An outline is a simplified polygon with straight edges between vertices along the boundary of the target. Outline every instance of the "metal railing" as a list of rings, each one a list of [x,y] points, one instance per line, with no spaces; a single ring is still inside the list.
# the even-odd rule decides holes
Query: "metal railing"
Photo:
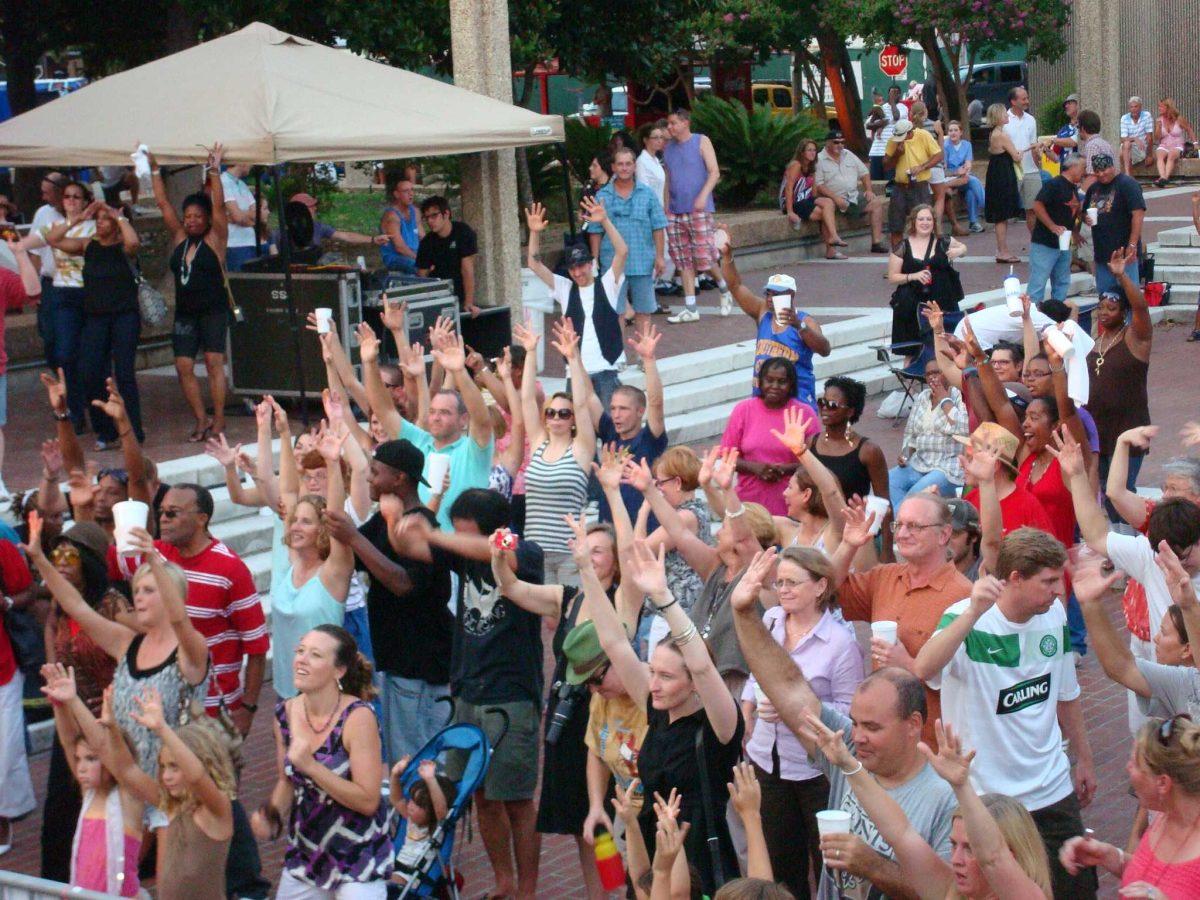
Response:
[[[75,887],[61,883],[5,870],[0,870],[0,900],[77,900],[110,900],[115,896]]]

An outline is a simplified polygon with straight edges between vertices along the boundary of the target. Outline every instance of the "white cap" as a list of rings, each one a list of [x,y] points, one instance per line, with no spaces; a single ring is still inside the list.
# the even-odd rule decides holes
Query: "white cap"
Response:
[[[893,134],[898,137],[901,137],[905,135],[914,128],[911,121],[907,119],[901,119],[895,123],[893,130]]]
[[[793,277],[782,273],[772,274],[763,288],[768,293],[784,293],[786,292],[795,293],[797,289],[796,281]]]

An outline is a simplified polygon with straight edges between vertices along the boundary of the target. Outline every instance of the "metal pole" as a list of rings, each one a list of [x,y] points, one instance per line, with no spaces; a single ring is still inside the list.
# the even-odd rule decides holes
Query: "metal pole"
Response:
[[[558,153],[562,175],[563,186],[566,202],[566,216],[571,238],[575,240],[577,236],[575,221],[575,207],[570,180],[570,175],[565,142],[560,142],[556,145]]]
[[[255,165],[254,170],[255,219],[254,230],[256,258],[263,256],[263,249],[261,243],[261,199],[262,201],[261,168]]]
[[[276,205],[279,211],[280,230],[279,253],[282,261],[284,278],[284,290],[288,308],[289,325],[292,333],[294,354],[299,391],[299,402],[302,421],[306,431],[309,426],[309,420],[300,333],[300,325],[293,295],[293,291],[290,254],[291,250],[289,233],[286,218],[286,212],[282,192],[283,165],[276,165],[274,173]]]

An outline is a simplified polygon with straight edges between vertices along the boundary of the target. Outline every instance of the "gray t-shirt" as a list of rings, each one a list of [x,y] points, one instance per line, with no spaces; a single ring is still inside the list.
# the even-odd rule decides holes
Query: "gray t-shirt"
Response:
[[[1200,671],[1189,665],[1172,666],[1135,658],[1135,664],[1150,685],[1151,698],[1137,697],[1139,710],[1145,715],[1165,718],[1181,713],[1190,715],[1193,720],[1200,720]]]
[[[939,776],[928,763],[915,776],[901,786],[886,791],[900,805],[912,826],[943,859],[949,861],[951,851],[950,838],[952,815],[958,804],[950,785]],[[831,782],[827,808],[846,810],[851,816],[850,831],[883,856],[895,860],[893,850],[863,810],[841,770],[832,764],[819,752],[813,760]],[[868,881],[843,873],[841,892],[827,869],[823,869],[818,895],[821,900],[838,900],[843,897],[852,900],[883,900],[887,896]],[[855,746],[849,741],[852,725],[851,719],[834,708],[822,704],[821,720],[829,729],[843,731],[852,752]]]

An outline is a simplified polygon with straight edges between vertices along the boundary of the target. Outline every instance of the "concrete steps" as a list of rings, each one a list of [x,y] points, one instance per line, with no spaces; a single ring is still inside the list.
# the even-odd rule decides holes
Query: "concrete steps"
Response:
[[[1192,309],[1200,302],[1200,236],[1192,225],[1159,231],[1157,242],[1147,247],[1155,256],[1156,265],[1155,278],[1171,283],[1171,306]]]

